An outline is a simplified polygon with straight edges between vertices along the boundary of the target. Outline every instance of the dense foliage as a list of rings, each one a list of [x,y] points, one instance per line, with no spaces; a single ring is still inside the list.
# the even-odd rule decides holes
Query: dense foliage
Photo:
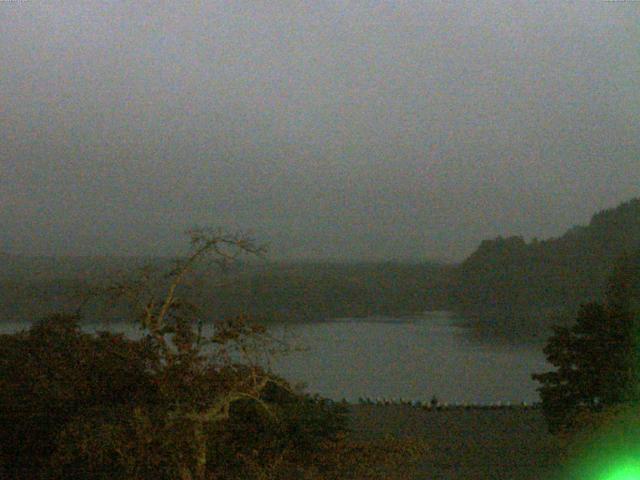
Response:
[[[168,271],[150,267],[102,288],[101,294],[130,304],[127,317],[141,326],[145,335],[139,341],[104,332],[94,335],[82,332],[76,315],[56,315],[38,323],[26,331],[0,337],[0,474],[13,479],[142,479],[167,480],[306,479],[393,478],[390,474],[409,464],[406,452],[424,453],[421,442],[389,441],[384,446],[350,441],[346,435],[346,407],[303,394],[261,366],[261,354],[270,354],[273,342],[264,326],[255,324],[243,315],[211,320],[213,329],[205,336],[199,327],[208,314],[188,297],[196,267],[208,258],[223,267],[243,254],[259,254],[261,250],[245,237],[198,230],[191,232],[191,254],[176,261]]]
[[[122,336],[105,332],[92,336],[81,332],[74,317],[55,316],[37,323],[27,331],[0,336],[0,444],[6,468],[11,474],[11,478],[33,478],[46,462],[60,432],[75,418],[97,408],[128,408],[132,405],[147,405],[158,395],[150,374],[159,359],[147,341],[132,342]]]
[[[617,258],[633,251],[640,246],[640,199],[634,199],[613,209],[602,211],[593,216],[588,226],[573,228],[561,237],[542,241],[534,240],[528,243],[520,237],[499,238],[482,242],[479,248],[458,267],[451,280],[452,303],[468,317],[477,317],[497,324],[497,331],[512,332],[519,330],[531,333],[541,332],[541,326],[551,326],[570,316],[580,304],[602,300],[609,274]]]
[[[196,405],[211,407],[223,394],[237,389],[249,372],[238,366],[234,369],[220,369],[210,365],[192,378],[184,379],[184,366],[176,366],[171,370],[161,363],[159,352],[150,338],[135,341],[107,332],[91,335],[81,331],[75,318],[55,316],[36,324],[27,331],[0,336],[0,453],[8,478],[22,479],[45,478],[66,479],[187,478],[183,469],[197,459],[193,437],[198,420],[183,413],[197,411]],[[244,400],[233,403],[228,416],[205,424],[207,471],[214,478],[253,478],[246,469],[264,467],[286,453],[290,462],[304,463],[304,458],[319,450],[321,443],[334,440],[345,429],[343,409],[326,401],[293,392],[280,380],[273,378],[256,403],[247,395]]]
[[[252,452],[251,463],[256,471],[283,455],[297,457],[345,430],[339,408],[294,392],[287,383],[264,370],[252,355],[259,355],[267,330],[239,316],[214,321],[215,328],[206,338],[198,328],[206,314],[184,297],[197,266],[209,259],[222,266],[245,254],[259,255],[262,250],[246,237],[202,230],[191,231],[191,252],[168,269],[144,268],[128,278],[104,285],[99,294],[130,304],[127,317],[139,325],[146,335],[139,341],[108,333],[93,335],[81,332],[77,316],[58,315],[38,323],[27,331],[0,337],[0,414],[2,463],[11,478],[86,479],[100,478],[204,480],[210,478],[254,478],[241,468],[247,464],[245,450]]]
[[[544,350],[549,362],[557,368],[553,371],[534,375],[534,379],[541,383],[540,392],[544,412],[551,431],[572,429],[577,418],[586,412],[596,412],[615,405],[640,401],[640,302],[640,250],[636,254],[624,257],[618,263],[611,277],[604,304],[592,302],[580,307],[574,325],[570,327],[557,327]]]

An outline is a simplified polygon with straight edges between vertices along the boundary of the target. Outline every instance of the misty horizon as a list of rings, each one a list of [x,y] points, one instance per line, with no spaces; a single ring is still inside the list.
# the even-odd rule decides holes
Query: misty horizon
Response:
[[[558,236],[542,238],[537,236],[525,238],[521,235],[515,234],[510,236],[498,235],[494,237],[482,239],[474,249],[461,258],[441,257],[404,257],[400,256],[390,257],[365,257],[331,256],[321,257],[299,256],[290,256],[276,257],[270,253],[271,245],[251,236],[245,232],[240,231],[227,233],[235,233],[240,236],[249,239],[264,250],[260,255],[239,257],[238,261],[250,264],[260,263],[285,265],[290,264],[330,264],[387,263],[416,264],[452,265],[461,262],[478,249],[487,240],[492,241],[517,237],[521,238],[529,245],[534,245],[538,242],[554,241],[579,229],[589,227],[593,222],[586,222],[581,224],[575,224],[565,230]],[[171,253],[152,254],[144,252],[140,254],[120,254],[116,253],[108,254],[71,254],[53,255],[26,253],[18,253],[7,250],[0,250],[0,258],[5,257],[27,258],[88,259],[126,259],[173,260],[189,254],[189,242],[190,230],[182,231],[183,237],[182,247]],[[623,205],[627,205],[631,201],[640,201],[640,197],[635,197],[614,206],[615,208],[606,208],[592,214],[590,219],[597,214],[616,210]],[[202,228],[196,225],[195,229]]]
[[[49,5],[8,1],[0,6],[0,41],[2,119],[0,123],[0,251],[22,255],[67,255],[172,256],[189,246],[184,230],[199,224],[250,233],[258,242],[270,244],[270,260],[462,260],[485,239],[518,234],[527,240],[558,237],[575,225],[586,225],[593,214],[640,195],[640,3],[626,2],[566,4],[482,2],[449,5],[416,2],[339,4],[334,2],[235,4],[218,1],[190,8],[171,4],[127,5],[121,4]]]

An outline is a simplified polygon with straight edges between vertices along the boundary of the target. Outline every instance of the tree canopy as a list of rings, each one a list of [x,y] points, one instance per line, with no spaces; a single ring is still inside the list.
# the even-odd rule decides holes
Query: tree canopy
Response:
[[[338,405],[294,391],[286,382],[264,369],[254,358],[266,330],[242,316],[217,321],[208,338],[198,328],[203,312],[183,299],[188,279],[195,265],[208,257],[223,265],[243,254],[257,254],[261,250],[246,238],[207,231],[192,232],[192,251],[168,272],[141,271],[138,277],[106,286],[102,293],[130,299],[132,319],[142,326],[145,336],[137,341],[109,333],[85,334],[78,325],[79,316],[57,315],[36,323],[27,331],[0,336],[0,465],[11,478],[85,479],[107,479],[203,480],[213,478],[259,478],[263,470],[279,465],[298,465],[324,442],[335,440],[337,434],[345,429]]]
[[[426,455],[423,441],[362,442],[349,438],[346,426],[346,406],[302,393],[263,367],[258,359],[261,353],[269,355],[274,346],[265,328],[242,315],[215,319],[207,330],[199,328],[209,311],[192,302],[187,294],[197,272],[196,264],[206,264],[207,258],[223,266],[243,254],[257,254],[262,250],[244,237],[199,230],[192,233],[192,251],[168,270],[149,267],[101,289],[99,293],[126,300],[131,307],[128,318],[143,327],[143,338],[137,340],[110,333],[87,334],[80,326],[80,314],[54,316],[35,323],[29,330],[0,336],[0,478],[58,480],[66,479],[243,480],[306,478],[310,480],[344,480],[366,478],[404,478],[402,470]]]
[[[451,290],[454,306],[469,318],[479,318],[487,323],[500,322],[500,331],[510,335],[518,328],[524,333],[539,334],[542,321],[547,328],[566,319],[570,321],[577,308],[583,303],[603,301],[608,277],[619,256],[631,254],[640,244],[640,198],[636,198],[610,209],[595,213],[588,226],[577,226],[570,229],[562,236],[539,241],[535,239],[528,243],[521,237],[497,238],[493,240],[486,240],[454,271]]]
[[[567,327],[556,327],[544,350],[549,362],[556,367],[554,371],[533,375],[534,379],[541,383],[539,390],[545,415],[551,431],[571,428],[574,419],[583,411],[599,411],[607,406],[640,401],[640,312],[638,305],[640,286],[640,250],[633,255],[624,256],[618,262],[610,278],[604,303],[591,302],[580,307],[574,325]]]

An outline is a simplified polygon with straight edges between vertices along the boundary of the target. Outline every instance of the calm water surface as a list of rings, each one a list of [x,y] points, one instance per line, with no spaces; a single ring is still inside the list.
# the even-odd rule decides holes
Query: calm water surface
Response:
[[[353,402],[361,397],[428,401],[434,394],[441,402],[458,403],[534,402],[538,400],[537,384],[531,380],[531,373],[549,369],[540,347],[481,344],[470,339],[463,328],[445,313],[396,319],[392,318],[346,319],[272,327],[273,335],[302,350],[274,359],[271,364],[273,371],[293,382],[305,382],[307,391],[337,400],[344,398]],[[0,324],[0,334],[27,328],[28,324]],[[136,327],[128,325],[109,325],[109,329],[136,335]],[[107,329],[102,325],[90,325],[85,328],[91,331]]]
[[[308,385],[308,390],[330,398],[356,400],[360,397],[414,400],[428,400],[434,395],[443,402],[460,403],[532,402],[538,400],[537,384],[531,380],[531,373],[550,369],[540,347],[481,344],[470,339],[463,328],[447,315],[399,319],[346,319],[314,324],[304,324],[288,327],[289,336],[308,349],[277,360],[273,365],[274,369],[290,380],[303,381]]]

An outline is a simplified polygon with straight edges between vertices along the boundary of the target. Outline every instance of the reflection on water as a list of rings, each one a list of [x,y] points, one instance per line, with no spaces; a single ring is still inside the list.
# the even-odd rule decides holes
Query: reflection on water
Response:
[[[537,402],[536,383],[531,380],[531,373],[543,371],[549,368],[539,347],[479,344],[469,339],[463,327],[445,312],[432,313],[428,315],[396,318],[376,317],[365,319],[339,319],[325,322],[278,325],[271,328],[274,337],[283,339],[291,346],[300,349],[285,356],[276,357],[271,363],[273,371],[293,382],[305,382],[307,391],[338,400],[344,398],[353,402],[361,397],[428,401],[434,394],[441,402],[458,403]],[[140,336],[140,330],[129,324],[87,325],[86,331],[109,330],[121,332],[133,337]],[[8,333],[27,328],[27,323],[0,324],[0,333]]]

